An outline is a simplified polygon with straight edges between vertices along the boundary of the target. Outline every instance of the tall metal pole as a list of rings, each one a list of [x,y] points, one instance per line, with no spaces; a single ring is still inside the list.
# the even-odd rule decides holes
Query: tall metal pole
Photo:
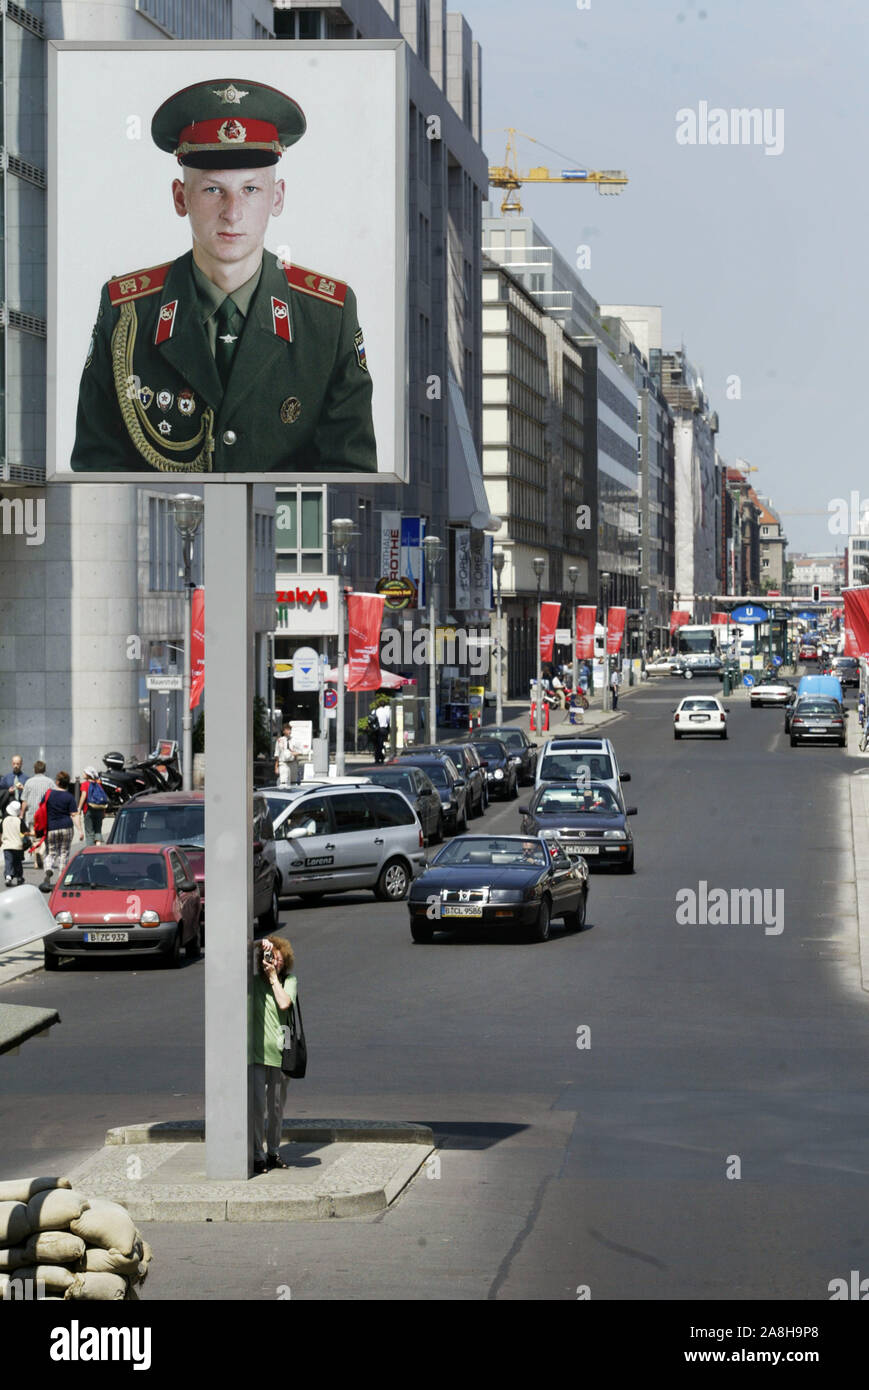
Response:
[[[496,602],[497,624],[496,651],[497,655],[496,668],[496,726],[500,727],[503,719],[503,660],[501,574],[504,567],[505,557],[504,552],[493,550],[492,563],[496,576]]]
[[[185,602],[185,633],[183,645],[182,728],[182,790],[191,791],[193,786],[192,769],[192,713],[190,705],[192,674],[192,592],[191,571],[193,539],[185,537],[183,543]]]
[[[542,735],[543,728],[542,705],[542,657],[541,648],[542,626],[541,591],[541,580],[545,565],[545,559],[541,557],[535,557],[532,562],[537,581],[537,641],[536,664],[535,725],[538,738]]]
[[[578,690],[577,625],[576,604],[576,587],[579,571],[577,566],[569,566],[568,571],[568,576],[571,586],[571,630],[572,652],[572,693],[575,698]]]
[[[610,673],[608,643],[608,626],[609,572],[602,572],[600,576],[602,599],[602,622],[604,633],[603,685],[602,698],[602,709],[607,712],[610,707],[610,690],[609,681]]]
[[[443,552],[440,538],[434,535],[428,535],[423,538],[422,544],[424,556],[429,613],[429,743],[437,743],[437,691],[435,637],[435,574],[438,561]]]
[[[339,574],[339,598],[337,656],[336,746],[335,762],[336,776],[343,776],[345,765],[345,606],[348,589],[345,583],[350,542],[355,530],[355,523],[347,518],[335,518],[332,523],[332,536],[338,562]]]

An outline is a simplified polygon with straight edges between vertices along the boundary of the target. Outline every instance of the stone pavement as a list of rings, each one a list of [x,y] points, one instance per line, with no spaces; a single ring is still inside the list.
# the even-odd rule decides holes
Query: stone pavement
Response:
[[[90,1196],[121,1202],[135,1222],[243,1222],[316,1220],[376,1214],[388,1207],[411,1181],[435,1149],[430,1127],[400,1122],[308,1119],[283,1122],[281,1156],[290,1166],[250,1178],[232,1180],[207,1178],[205,1168],[206,1151],[201,1122],[174,1122],[126,1127],[108,1131],[106,1145],[68,1174],[74,1188]]]

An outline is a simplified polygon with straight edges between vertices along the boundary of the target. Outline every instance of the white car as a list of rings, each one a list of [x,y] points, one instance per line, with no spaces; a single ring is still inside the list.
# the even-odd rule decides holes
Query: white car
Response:
[[[645,668],[646,675],[650,677],[661,675],[671,675],[673,671],[674,658],[668,656],[646,661]]]
[[[678,740],[685,736],[695,735],[716,736],[722,739],[727,739],[727,714],[729,710],[716,697],[693,696],[684,698],[674,710],[674,738]]]
[[[796,689],[792,682],[784,679],[770,679],[764,682],[755,684],[749,688],[750,707],[757,708],[766,705],[782,707],[796,699]]]

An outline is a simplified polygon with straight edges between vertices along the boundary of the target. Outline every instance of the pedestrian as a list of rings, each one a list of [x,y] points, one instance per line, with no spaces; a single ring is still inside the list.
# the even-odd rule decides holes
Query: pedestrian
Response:
[[[74,826],[78,827],[79,838],[83,838],[80,816],[74,797],[69,793],[70,777],[66,771],[59,771],[56,777],[56,787],[47,794],[47,850],[45,858],[45,875],[43,881],[38,885],[41,891],[47,893],[51,891],[51,878],[56,868],[58,880],[62,877],[68,861]]]
[[[0,844],[3,848],[5,885],[7,888],[23,884],[23,859],[25,850],[30,847],[30,839],[23,834],[21,818],[21,804],[16,798],[7,804],[0,833]]]
[[[163,102],[151,120],[151,137],[158,148],[175,157],[181,169],[171,188],[175,214],[189,220],[193,248],[176,260],[116,277],[103,286],[97,319],[81,379],[72,469],[77,471],[192,472],[377,472],[372,409],[372,383],[353,290],[334,276],[295,265],[264,249],[268,221],[283,212],[286,188],[275,169],[285,150],[305,135],[306,115],[291,97],[258,81],[218,79],[192,83]]]
[[[0,813],[4,808],[12,799],[20,800],[23,793],[23,782],[22,771],[23,761],[21,755],[13,755],[11,762],[11,771],[0,778]]]
[[[285,787],[295,783],[296,756],[292,746],[292,734],[290,722],[285,722],[282,727],[282,735],[276,740],[275,751],[275,774],[279,787]]]
[[[86,845],[102,844],[102,824],[108,804],[108,799],[101,785],[98,772],[94,767],[87,767],[80,783],[80,796],[78,806],[78,812],[83,818]]]
[[[384,750],[390,736],[392,717],[392,707],[388,702],[377,706],[374,712],[378,724],[379,740],[379,756],[375,760],[382,763],[385,757]]]
[[[617,710],[618,704],[619,690],[621,682],[621,677],[617,668],[614,668],[610,677],[610,686],[612,694],[612,706],[613,710]]]
[[[551,687],[558,702],[559,708],[563,711],[566,707],[566,696],[564,684],[559,674],[557,672],[553,674],[551,681]]]
[[[36,760],[33,765],[33,774],[24,782],[22,801],[26,831],[33,840],[33,864],[38,870],[43,868],[42,852],[36,847],[36,838],[33,834],[33,820],[35,812],[46,793],[56,785],[52,778],[46,776],[46,763],[41,760]]]
[[[250,994],[249,1060],[253,1073],[250,1091],[251,1106],[250,1129],[252,1144],[252,1161],[254,1173],[259,1174],[273,1168],[285,1169],[288,1165],[280,1157],[281,1130],[288,1080],[281,1069],[284,1040],[284,1026],[288,1023],[290,1006],[297,1001],[297,979],[293,973],[294,955],[289,940],[273,934],[254,946],[257,965]]]

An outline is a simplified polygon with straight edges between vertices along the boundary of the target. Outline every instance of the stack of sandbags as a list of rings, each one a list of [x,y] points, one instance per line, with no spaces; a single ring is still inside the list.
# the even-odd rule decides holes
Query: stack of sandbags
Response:
[[[72,1190],[68,1178],[41,1177],[0,1182],[0,1297],[81,1300],[137,1299],[136,1289],[145,1281],[152,1253],[124,1207],[99,1198],[89,1199]]]

